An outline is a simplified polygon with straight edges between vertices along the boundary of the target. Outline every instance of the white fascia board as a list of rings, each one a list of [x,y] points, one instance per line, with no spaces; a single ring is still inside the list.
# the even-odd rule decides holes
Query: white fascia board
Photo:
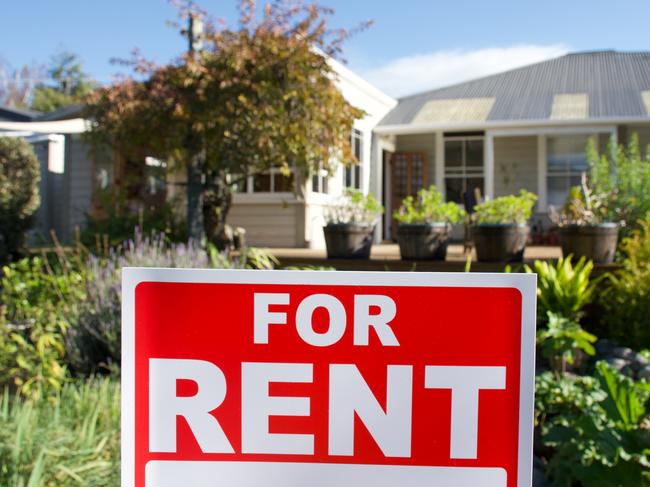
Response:
[[[91,124],[83,118],[77,118],[75,119],[41,122],[0,122],[0,130],[48,134],[48,133],[67,134],[74,134],[83,133],[89,130]]]
[[[381,135],[395,135],[418,134],[429,133],[439,131],[465,131],[499,129],[511,129],[513,130],[538,127],[590,127],[607,126],[604,128],[609,128],[613,125],[640,123],[650,123],[650,117],[626,117],[624,118],[607,118],[580,120],[551,120],[547,119],[535,120],[525,120],[515,121],[511,120],[503,121],[491,121],[470,123],[454,124],[405,124],[378,126],[374,128],[374,132]]]

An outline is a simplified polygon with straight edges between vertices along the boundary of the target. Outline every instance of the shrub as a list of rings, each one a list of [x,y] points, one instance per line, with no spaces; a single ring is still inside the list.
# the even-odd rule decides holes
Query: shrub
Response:
[[[119,366],[121,358],[121,267],[163,267],[174,268],[178,267],[219,268],[272,268],[275,263],[275,259],[262,249],[245,249],[237,256],[218,251],[213,247],[205,249],[193,241],[183,244],[168,244],[163,234],[153,234],[147,238],[137,231],[135,238],[124,243],[123,247],[112,249],[108,256],[100,258],[90,254],[85,261],[87,279],[84,283],[86,298],[79,302],[75,320],[65,334],[66,360],[74,373],[87,374],[101,370],[110,370]]]
[[[605,154],[599,155],[592,140],[588,143],[587,152],[590,168],[589,177],[591,186],[596,194],[608,195],[607,212],[607,220],[612,221],[622,221],[623,231],[626,236],[634,229],[638,229],[641,221],[643,221],[650,210],[650,152],[643,158],[639,146],[638,136],[633,134],[627,147],[621,145],[616,148],[614,158],[610,147]]]
[[[521,190],[519,195],[511,195],[499,197],[484,202],[476,206],[473,221],[477,224],[525,224],[532,215],[532,212],[537,196],[525,190]]]
[[[457,204],[453,202],[445,202],[442,194],[433,185],[426,189],[424,188],[417,192],[417,197],[409,196],[403,200],[402,204],[399,210],[395,211],[393,216],[399,223],[432,223],[445,222],[453,224],[458,223],[465,214],[464,210]]]
[[[595,378],[575,378],[568,376],[557,378],[551,374],[537,377],[536,418],[543,444],[552,449],[547,470],[553,486],[572,487],[576,485],[600,487],[633,486],[643,487],[650,485],[650,433],[647,422],[650,411],[648,404],[650,389],[647,383],[634,381],[620,374],[602,361],[596,365]]]
[[[111,379],[94,379],[64,385],[59,394],[48,400],[29,400],[6,392],[0,395],[0,485],[7,487],[53,486],[62,487],[82,486],[93,487],[111,487],[120,485],[120,384]]]
[[[525,264],[524,268],[527,273],[536,273],[538,278],[537,296],[538,300],[538,316],[544,320],[548,312],[553,312],[572,321],[578,322],[583,315],[583,308],[593,300],[598,281],[589,281],[593,268],[593,262],[587,260],[583,257],[576,263],[572,264],[571,255],[564,258],[560,258],[555,265],[549,262],[536,260],[531,267]]]
[[[52,394],[59,390],[66,377],[63,336],[73,320],[76,311],[75,304],[84,300],[82,283],[85,279],[83,273],[70,267],[60,268],[55,272],[49,262],[39,257],[23,259],[3,268],[0,320],[0,383],[15,388],[32,397]]]
[[[603,310],[600,321],[602,328],[601,333],[612,340],[638,348],[650,348],[650,212],[642,223],[640,229],[634,230],[630,236],[622,240],[621,249],[625,256],[622,262],[623,268],[612,275],[609,284],[600,295]]]
[[[573,365],[576,351],[580,350],[588,355],[595,355],[595,350],[592,344],[596,341],[596,337],[582,329],[578,323],[570,320],[563,316],[548,312],[548,323],[546,328],[538,330],[537,335],[537,343],[542,349],[543,356],[547,359],[552,370],[556,372],[566,372],[566,364]]]
[[[0,265],[8,262],[17,256],[20,249],[24,245],[25,234],[31,227],[34,222],[34,217],[40,203],[38,188],[40,177],[40,164],[30,144],[25,139],[0,137]]]
[[[347,189],[338,201],[327,208],[325,214],[325,218],[328,223],[333,223],[342,224],[349,223],[374,224],[377,220],[384,210],[382,206],[373,195],[369,193],[365,195],[360,191],[355,189]]]
[[[610,221],[611,215],[609,207],[609,194],[605,193],[598,193],[591,187],[586,173],[583,173],[581,185],[570,188],[566,201],[560,212],[558,212],[551,206],[549,210],[549,217],[557,226],[574,225],[598,225],[606,221]]]

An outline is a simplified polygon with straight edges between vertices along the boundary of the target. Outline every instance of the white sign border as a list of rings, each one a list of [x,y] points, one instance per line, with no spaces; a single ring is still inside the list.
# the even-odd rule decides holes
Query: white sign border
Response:
[[[522,304],[519,421],[519,437],[517,487],[530,486],[532,482],[535,358],[536,312],[536,274],[502,273],[459,273],[352,271],[312,271],[152,268],[122,268],[122,352],[121,383],[121,487],[135,487],[135,292],[137,285],[143,282],[254,284],[372,286],[515,288],[522,294]]]

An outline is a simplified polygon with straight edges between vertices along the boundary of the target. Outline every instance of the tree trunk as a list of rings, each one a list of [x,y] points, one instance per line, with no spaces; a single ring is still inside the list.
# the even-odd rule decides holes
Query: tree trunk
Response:
[[[201,163],[200,158],[195,158],[186,165],[187,183],[186,189],[187,203],[187,227],[188,237],[197,241],[201,241],[204,234],[203,215],[203,189]]]
[[[226,179],[226,174],[221,171],[207,174],[203,194],[203,222],[207,241],[216,245],[219,250],[224,250],[232,245],[232,235],[229,235],[227,231],[226,219],[232,204],[232,190]]]

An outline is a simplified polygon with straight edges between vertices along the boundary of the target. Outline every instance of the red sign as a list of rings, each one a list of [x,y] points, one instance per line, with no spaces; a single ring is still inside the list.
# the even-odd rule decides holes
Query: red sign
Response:
[[[215,486],[244,487],[363,486],[511,487],[531,485],[535,322],[535,275],[501,274],[358,273],[290,271],[232,271],[125,269],[123,280],[123,396],[122,485],[142,487]]]

